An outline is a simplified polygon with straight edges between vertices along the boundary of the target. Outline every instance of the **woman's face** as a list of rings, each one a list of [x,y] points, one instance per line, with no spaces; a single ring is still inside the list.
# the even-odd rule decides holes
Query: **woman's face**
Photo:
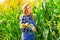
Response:
[[[32,11],[31,7],[29,5],[25,8],[27,9],[27,13],[30,14]]]

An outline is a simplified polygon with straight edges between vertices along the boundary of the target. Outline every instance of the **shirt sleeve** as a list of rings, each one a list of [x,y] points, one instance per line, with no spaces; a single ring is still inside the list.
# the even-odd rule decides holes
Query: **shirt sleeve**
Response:
[[[20,23],[26,23],[25,18],[26,17],[22,17],[20,20]]]
[[[34,20],[34,24],[33,24],[35,28],[37,27],[36,22],[36,20]]]
[[[31,24],[36,28],[37,27],[34,20],[30,20],[29,23],[30,24]]]
[[[25,17],[21,16],[23,17],[20,17],[20,29],[22,29],[21,26],[22,28],[21,24],[24,23],[25,23]]]
[[[37,28],[36,21],[36,19],[34,19],[33,21],[32,19],[32,24],[33,24],[35,28]]]

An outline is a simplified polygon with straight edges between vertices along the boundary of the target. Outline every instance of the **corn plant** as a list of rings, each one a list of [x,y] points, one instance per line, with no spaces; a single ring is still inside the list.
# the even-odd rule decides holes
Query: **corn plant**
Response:
[[[32,5],[33,8],[32,8],[32,11],[35,14],[35,19],[37,23],[37,27],[38,27],[37,31],[33,33],[35,34],[35,40],[60,40],[60,3],[59,2],[60,2],[60,0],[42,0],[42,2],[40,2],[41,0],[38,0],[39,2],[38,3],[39,5],[34,5],[34,6]],[[22,5],[18,2],[19,3],[13,6],[11,6],[8,9],[4,11],[3,9],[0,9],[0,40],[20,40],[21,39],[21,34],[22,34],[21,30],[20,30],[20,24],[19,23],[20,23],[19,16],[24,12],[22,11]],[[21,0],[20,0],[21,1]],[[33,4],[33,3],[32,3]],[[19,4],[20,4],[20,5]],[[2,7],[1,8],[2,8]]]

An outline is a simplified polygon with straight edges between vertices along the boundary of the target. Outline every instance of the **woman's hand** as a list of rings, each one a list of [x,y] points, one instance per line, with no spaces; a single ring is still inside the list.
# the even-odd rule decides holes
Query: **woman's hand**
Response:
[[[31,24],[30,24],[33,32],[36,32],[36,28]]]
[[[36,32],[36,31],[35,27],[32,27],[32,31],[35,32]]]

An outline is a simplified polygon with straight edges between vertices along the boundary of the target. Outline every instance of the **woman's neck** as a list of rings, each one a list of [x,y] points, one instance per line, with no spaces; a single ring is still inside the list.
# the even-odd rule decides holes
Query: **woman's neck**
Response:
[[[28,16],[30,14],[25,14],[23,15]]]

